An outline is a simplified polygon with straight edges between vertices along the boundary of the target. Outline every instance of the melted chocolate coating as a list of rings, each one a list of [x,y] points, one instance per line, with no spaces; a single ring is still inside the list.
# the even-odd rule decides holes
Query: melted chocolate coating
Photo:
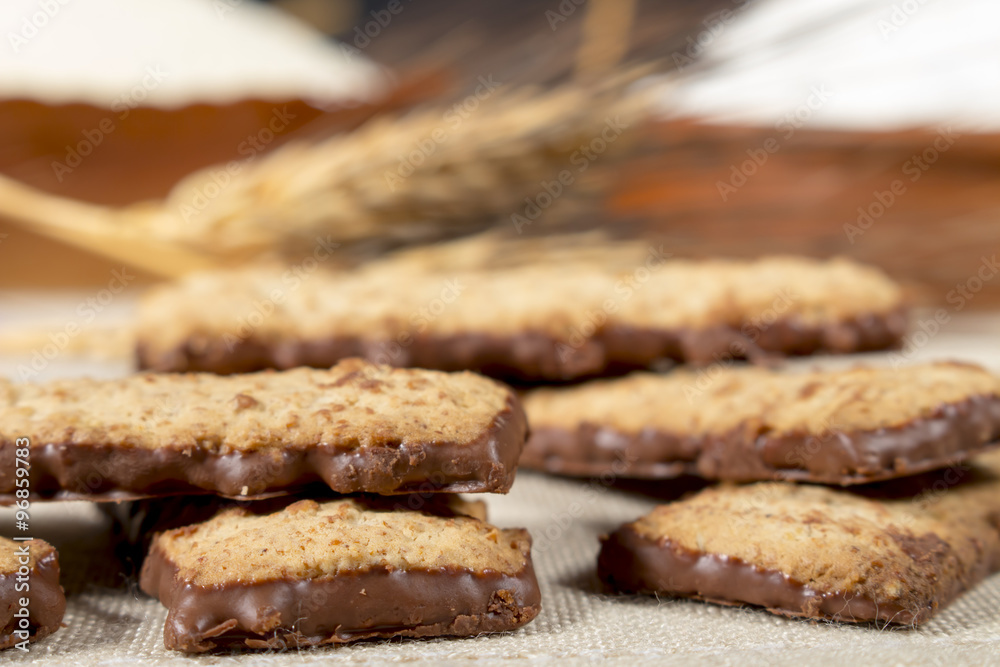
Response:
[[[492,632],[511,631],[531,621],[541,611],[540,592],[530,559],[517,575],[506,575],[490,571],[476,572],[454,568],[427,570],[396,570],[382,569],[337,574],[326,578],[289,579],[220,586],[197,586],[179,579],[177,568],[155,546],[143,565],[140,583],[142,590],[159,599],[170,609],[163,632],[165,648],[189,652],[203,652],[219,647],[269,649],[342,643],[380,637],[470,636]]]
[[[704,329],[657,330],[617,326],[603,328],[575,347],[547,333],[533,330],[509,336],[480,333],[414,336],[411,344],[403,348],[387,341],[335,336],[319,340],[287,339],[270,341],[250,337],[235,343],[209,338],[188,341],[165,353],[154,353],[140,342],[136,350],[139,368],[161,371],[203,371],[226,374],[306,366],[326,368],[345,358],[356,357],[400,367],[416,367],[449,371],[470,370],[516,382],[556,382],[611,375],[649,367],[655,362],[665,359],[700,364],[710,363],[718,357],[759,359],[770,353],[801,355],[823,352],[842,353],[888,349],[898,345],[905,330],[905,316],[902,311],[865,315],[848,320],[817,325],[804,325],[790,318],[758,330],[720,325]]]
[[[402,442],[390,447],[338,448],[320,444],[307,449],[284,449],[224,454],[195,449],[115,447],[94,443],[33,443],[31,450],[31,487],[36,499],[59,497],[113,501],[138,497],[210,492],[226,496],[252,498],[322,481],[338,493],[400,494],[418,492],[507,492],[512,484],[527,429],[526,418],[520,404],[512,397],[478,441],[464,444],[444,442]],[[0,475],[0,504],[13,502],[14,475]],[[14,443],[0,443],[0,470],[13,471]]]
[[[628,593],[659,593],[693,598],[728,605],[744,603],[760,606],[779,615],[829,619],[852,622],[878,621],[896,624],[915,624],[925,620],[934,612],[931,608],[915,611],[890,603],[878,603],[865,597],[837,592],[821,592],[804,585],[781,572],[763,569],[725,555],[702,553],[684,549],[666,540],[655,542],[645,538],[630,526],[625,526],[603,540],[598,562],[598,573],[601,579],[617,591]]]
[[[575,431],[550,427],[534,428],[520,460],[522,466],[559,474],[590,476],[611,472],[626,478],[664,479],[690,473],[711,480],[740,481],[787,480],[852,485],[910,475],[950,465],[1000,445],[1000,398],[989,395],[972,397],[957,403],[942,405],[930,414],[895,427],[866,431],[834,431],[827,435],[750,433],[740,429],[721,435],[697,436],[664,432],[649,428],[631,435],[593,424],[582,424]]]
[[[54,550],[37,560],[29,576],[30,592],[17,591],[17,574],[0,574],[0,649],[9,648],[24,640],[13,633],[18,629],[19,619],[14,617],[15,612],[20,609],[19,598],[29,597],[29,623],[30,641],[36,641],[60,629],[66,606],[65,596],[59,582],[60,571],[57,551]]]

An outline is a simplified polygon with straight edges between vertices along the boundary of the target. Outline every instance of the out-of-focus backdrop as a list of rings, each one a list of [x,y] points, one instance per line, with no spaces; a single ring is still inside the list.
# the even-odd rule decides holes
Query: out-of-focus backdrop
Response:
[[[465,118],[494,87],[553,86],[578,78],[588,39],[600,46],[604,28],[623,53],[615,65],[633,78],[626,90],[643,92],[650,109],[607,154],[588,158],[589,174],[568,186],[579,201],[571,213],[544,212],[554,226],[602,226],[619,234],[661,237],[677,255],[844,254],[881,266],[906,284],[916,304],[1000,305],[997,253],[1000,235],[1000,44],[994,35],[1000,8],[986,0],[813,0],[638,1],[624,39],[615,37],[616,3],[455,0],[286,0],[267,5],[246,0],[180,0],[171,3],[82,0],[70,3],[13,0],[0,9],[0,175],[68,200],[118,206],[162,198],[185,176],[208,165],[255,162],[292,140],[317,140],[417,108],[453,109],[451,119]],[[101,286],[124,264],[134,273],[137,286],[159,278],[138,256],[132,264],[101,252],[101,238],[85,242],[0,216],[0,288]],[[495,224],[515,225],[503,214]]]
[[[493,341],[491,324],[536,324],[556,353],[620,310],[617,298],[597,313],[567,297],[585,263],[602,267],[580,292],[625,266],[650,273],[606,237],[645,237],[657,257],[848,256],[881,268],[902,284],[914,308],[900,354],[802,358],[796,365],[966,360],[1000,372],[1000,75],[1000,3],[992,0],[1,0],[0,5],[0,384],[82,376],[120,378],[136,370],[138,302],[153,284],[209,267],[285,260],[295,285],[260,303],[256,289],[230,296],[224,285],[254,283],[242,269],[216,289],[191,292],[146,328],[156,333],[197,314],[183,348],[202,353],[201,313],[234,319],[214,332],[236,357],[259,343],[281,349],[337,349],[343,321],[387,322],[365,353],[392,361],[409,359],[421,319],[394,312],[412,292],[396,287],[425,270],[476,272],[479,286],[490,286],[490,269],[554,263],[567,290],[545,290],[546,271],[527,271],[512,299],[462,301],[459,335],[441,326],[437,341]],[[783,620],[755,610],[604,596],[594,572],[599,538],[688,487],[666,483],[649,497],[597,480],[562,480],[523,470],[511,495],[487,497],[492,522],[530,529],[545,610],[525,631],[458,641],[391,641],[236,658],[278,664],[490,661],[560,659],[666,664],[841,664],[847,654],[858,664],[996,664],[998,590],[996,575],[920,629]],[[165,607],[141,594],[113,555],[109,518],[88,505],[32,504],[33,533],[58,545],[69,606],[65,629],[32,646],[32,664],[190,664],[191,657],[171,658],[162,646]],[[662,333],[718,340],[734,352],[747,336],[738,312]],[[254,329],[310,274],[332,273],[287,302],[302,330]],[[659,282],[665,304],[685,302],[684,313],[732,296],[728,278],[708,295]],[[512,358],[534,358],[535,338],[500,334]],[[897,319],[894,287],[891,312],[863,313],[862,326],[888,330]],[[626,344],[650,350],[642,324],[623,320]],[[696,373],[710,382],[735,360],[727,352]],[[373,288],[342,299],[340,279]],[[387,263],[336,273],[401,248]],[[850,299],[823,284],[822,296],[839,306]],[[779,312],[774,305],[750,319],[751,329]],[[442,298],[412,304],[414,314],[447,302]],[[854,318],[830,337],[853,339]],[[732,324],[735,343],[715,335]]]

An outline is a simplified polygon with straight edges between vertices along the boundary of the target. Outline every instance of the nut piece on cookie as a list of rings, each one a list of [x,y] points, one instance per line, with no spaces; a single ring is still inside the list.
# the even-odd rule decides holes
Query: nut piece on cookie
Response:
[[[36,641],[60,629],[67,602],[58,580],[60,576],[58,554],[53,546],[39,539],[20,542],[0,537],[0,649],[15,647],[29,641]],[[21,600],[27,600],[26,615]],[[26,591],[24,587],[26,582],[31,588]]]
[[[201,274],[149,291],[139,309],[137,352],[140,366],[161,371],[205,371],[229,373],[299,366],[327,367],[343,357],[358,356],[393,365],[451,370],[467,369],[521,381],[561,381],[619,373],[624,369],[647,368],[661,358],[709,364],[719,355],[755,358],[765,353],[800,354],[886,349],[899,343],[905,329],[901,289],[880,271],[843,259],[824,261],[798,257],[767,257],[756,260],[681,260],[641,242],[627,247],[628,262],[614,249],[568,259],[486,267],[444,263],[429,267],[391,258],[354,271],[317,271],[295,291],[285,290],[285,267],[258,267]],[[261,302],[269,304],[269,315],[245,337],[232,336]],[[276,290],[286,294],[279,304],[270,299]]]
[[[204,522],[157,534],[142,569],[140,587],[169,608],[163,637],[166,648],[195,653],[223,646],[268,649],[342,643],[377,637],[465,636],[513,630],[532,620],[540,610],[540,594],[530,558],[530,539],[525,530],[502,530],[471,516],[406,509],[401,499],[359,497],[326,501],[300,500],[272,513],[256,514],[245,508],[229,508]]]
[[[35,385],[0,382],[0,463],[13,456],[13,434],[31,439],[31,490],[41,495],[100,499],[203,492],[245,497],[286,490],[321,480],[338,493],[506,492],[512,484],[527,428],[521,407],[511,389],[476,374],[389,368],[350,358],[327,370],[301,369],[224,377],[207,374],[142,374],[115,380],[70,379]],[[0,495],[15,491],[14,467],[0,465]]]
[[[921,624],[1000,566],[1000,452],[980,456],[976,464],[849,490],[774,482],[711,488],[689,498],[662,506],[604,538],[598,561],[598,576],[619,592],[660,594],[701,599],[719,603],[759,605],[776,614],[843,621],[894,624]]]
[[[524,404],[533,431],[520,461],[523,466],[560,474],[595,475],[610,473],[623,477],[658,479],[689,473],[708,479],[735,481],[791,480],[847,485],[905,476],[953,464],[996,445],[1000,435],[1000,378],[975,365],[941,362],[893,368],[856,368],[848,370],[799,372],[753,368],[721,369],[709,376],[681,369],[665,375],[643,373],[616,380],[599,381],[568,388],[539,389],[525,395]]]

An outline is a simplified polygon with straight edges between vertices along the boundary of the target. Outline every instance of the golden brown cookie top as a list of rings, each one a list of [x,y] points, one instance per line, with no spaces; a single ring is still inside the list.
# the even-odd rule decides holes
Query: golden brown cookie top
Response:
[[[269,345],[291,339],[318,340],[358,337],[366,340],[407,341],[406,336],[449,336],[470,333],[510,336],[525,332],[541,332],[566,342],[592,322],[591,314],[606,318],[606,325],[655,330],[682,330],[745,325],[770,315],[811,327],[897,311],[903,302],[899,287],[880,272],[844,259],[824,261],[795,257],[771,257],[755,260],[674,260],[652,246],[632,264],[614,253],[614,261],[601,261],[600,256],[577,255],[561,261],[505,265],[488,269],[464,266],[449,270],[447,265],[431,267],[416,261],[388,260],[355,271],[332,271],[319,267],[309,272],[281,267],[264,267],[199,274],[149,291],[140,305],[138,335],[146,353],[155,357],[187,344],[196,349],[210,340],[226,339],[236,343],[249,337]]]
[[[944,404],[953,404],[975,396],[1000,396],[1000,379],[979,366],[960,363],[942,362],[891,368],[856,368],[847,370],[802,372],[775,370],[754,367],[714,368],[698,371],[678,370],[665,375],[639,373],[621,379],[591,382],[574,388],[536,390],[523,397],[531,426],[575,429],[585,422],[610,427],[626,433],[636,433],[646,428],[682,435],[722,434],[741,427],[776,436],[784,434],[807,434],[822,435],[832,431],[866,431],[903,424],[926,416]]]
[[[320,579],[380,569],[399,570],[457,569],[466,571],[516,574],[526,566],[531,544],[524,530],[502,530],[470,516],[443,517],[405,509],[378,509],[355,498],[320,502],[301,500],[273,514],[255,515],[238,508],[226,510],[206,522],[165,532],[154,539],[153,548],[178,569],[178,578],[196,586],[218,586],[281,580]]]
[[[934,591],[949,589],[941,583],[961,581],[980,567],[984,551],[1000,554],[1000,533],[994,519],[1000,509],[1000,453],[989,453],[976,460],[983,470],[978,480],[914,495],[879,498],[827,487],[781,483],[760,483],[739,487],[726,485],[710,488],[684,500],[659,507],[630,525],[644,538],[657,543],[668,539],[673,546],[689,551],[735,558],[764,570],[780,572],[819,593],[838,592],[864,595],[870,600],[914,601],[931,598]]]
[[[14,384],[0,379],[0,438],[31,434],[33,448],[50,442],[146,448],[198,449],[212,454],[326,445],[341,448],[362,448],[403,443],[480,445],[515,399],[508,388],[476,374],[388,368],[350,358],[327,370],[303,369],[229,376],[205,374],[141,374],[114,380],[68,379],[42,384]]]

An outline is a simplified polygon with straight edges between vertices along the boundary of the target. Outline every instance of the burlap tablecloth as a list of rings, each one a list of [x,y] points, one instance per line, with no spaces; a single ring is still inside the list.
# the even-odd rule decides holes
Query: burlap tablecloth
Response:
[[[543,613],[525,628],[512,634],[468,639],[395,640],[281,653],[191,656],[164,651],[161,636],[166,609],[137,590],[136,582],[124,575],[109,546],[109,521],[86,503],[34,505],[32,523],[36,536],[52,541],[60,550],[68,607],[64,629],[32,646],[29,654],[8,650],[0,654],[2,664],[77,665],[105,664],[126,666],[200,664],[306,665],[337,662],[361,664],[471,662],[516,662],[567,659],[575,662],[600,659],[625,664],[791,665],[841,663],[891,665],[1000,665],[1000,575],[989,578],[920,629],[888,629],[783,619],[752,608],[727,608],[696,602],[603,594],[594,574],[599,535],[649,510],[658,501],[615,485],[559,479],[522,471],[508,496],[486,496],[494,524],[527,527],[535,538],[534,556],[543,594]],[[957,321],[914,354],[912,359],[953,358],[976,360],[1000,372],[1000,348],[996,342],[997,318]],[[122,366],[54,365],[45,374],[117,374]],[[0,531],[8,535],[13,522],[9,510],[0,510]],[[17,360],[0,358],[0,373],[11,376]],[[836,364],[852,363],[857,359],[839,359]]]
[[[126,578],[108,546],[109,524],[95,509],[81,502],[36,508],[32,519],[38,535],[52,540],[60,550],[68,600],[67,627],[33,646],[28,654],[7,650],[0,655],[4,664],[101,664],[129,666],[190,664],[323,664],[333,661],[373,664],[392,662],[438,663],[446,661],[521,661],[525,659],[608,659],[631,663],[675,661],[687,664],[796,665],[831,662],[946,665],[1000,663],[1000,575],[971,591],[921,629],[894,630],[783,619],[758,610],[633,596],[617,597],[603,594],[594,574],[599,534],[650,509],[656,501],[613,488],[522,473],[509,496],[488,498],[492,521],[503,526],[526,526],[535,537],[535,560],[543,594],[543,612],[533,623],[513,634],[470,639],[398,640],[262,655],[188,656],[163,650],[161,635],[166,609],[137,590],[135,579]],[[0,513],[0,525],[12,525],[6,511]]]

